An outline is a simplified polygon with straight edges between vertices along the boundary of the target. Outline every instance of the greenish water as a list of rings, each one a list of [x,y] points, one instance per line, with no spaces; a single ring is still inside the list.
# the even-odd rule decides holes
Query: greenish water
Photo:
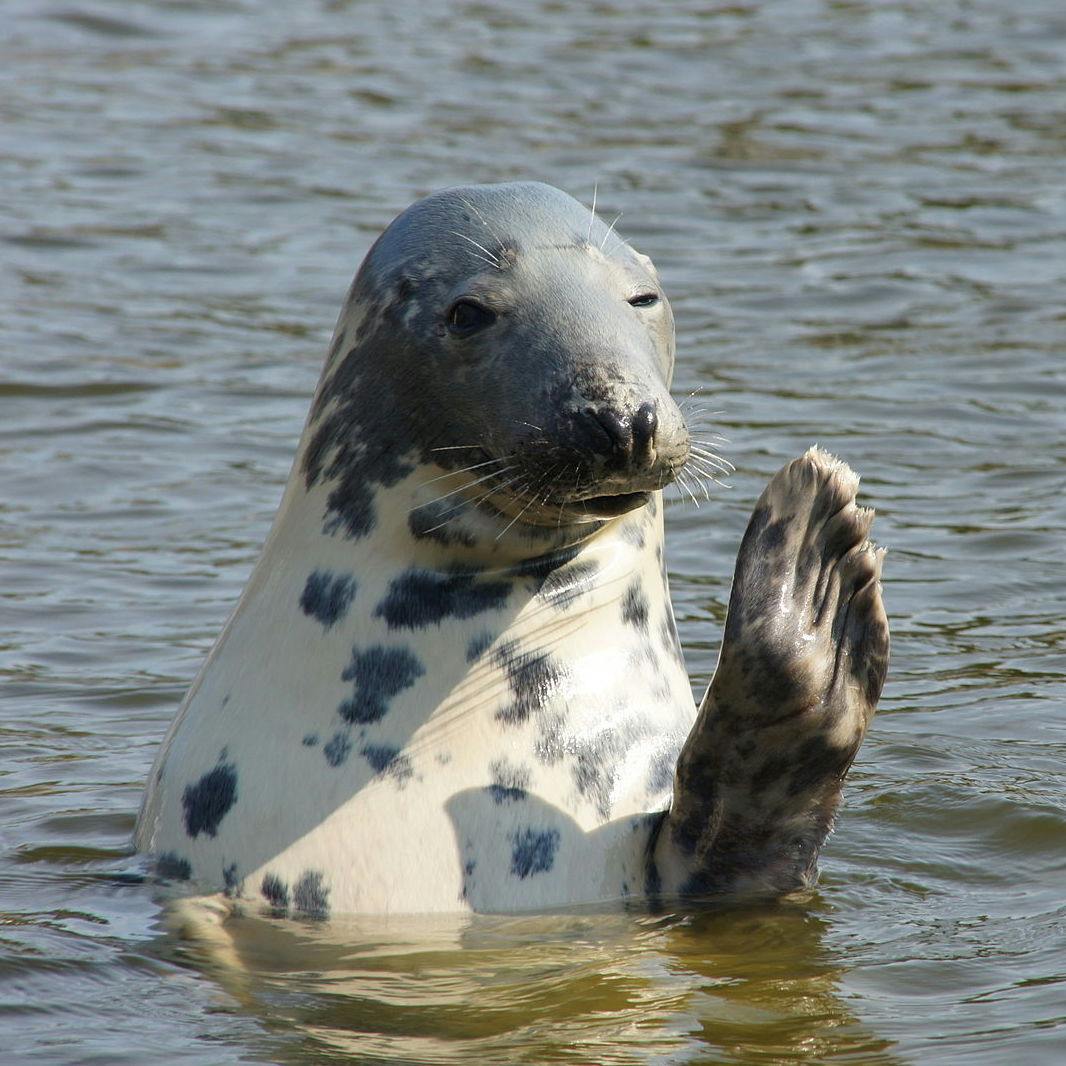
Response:
[[[812,1063],[1058,1063],[1066,1060],[1066,569],[1066,11],[1058,1],[636,3],[316,2],[268,5],[245,0],[7,0],[0,4],[0,922],[0,1062]],[[598,206],[660,268],[679,323],[679,396],[699,387],[739,474],[700,511],[674,500],[668,509],[671,584],[695,685],[712,671],[738,536],[764,479],[814,440],[841,454],[860,472],[888,555],[885,592],[895,647],[881,712],[858,760],[818,891],[806,900],[645,918],[599,915],[302,925],[241,920],[234,930],[248,973],[221,981],[162,935],[159,906],[128,847],[141,787],[164,728],[244,582],[277,502],[339,303],[360,258],[380,228],[417,195],[448,183],[530,177],[547,180]]]

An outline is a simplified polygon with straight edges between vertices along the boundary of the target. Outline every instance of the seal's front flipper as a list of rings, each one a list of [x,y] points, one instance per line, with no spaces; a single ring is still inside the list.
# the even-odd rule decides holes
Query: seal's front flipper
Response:
[[[858,477],[842,462],[814,447],[777,473],[760,497],[739,551],[719,665],[678,761],[672,806],[661,827],[652,855],[664,895],[703,895],[740,892],[780,894],[810,885],[815,878],[818,853],[831,828],[843,781],[873,716],[887,669],[889,640],[879,581],[883,552],[867,540],[874,512],[855,506]]]

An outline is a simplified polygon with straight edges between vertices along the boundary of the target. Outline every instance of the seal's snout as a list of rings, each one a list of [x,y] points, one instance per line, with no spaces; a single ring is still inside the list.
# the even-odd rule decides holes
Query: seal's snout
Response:
[[[620,465],[638,467],[648,466],[655,457],[655,440],[658,427],[658,417],[653,403],[644,402],[634,412],[608,407],[597,408],[589,407],[582,412],[582,423],[589,441],[590,450],[596,455]]]

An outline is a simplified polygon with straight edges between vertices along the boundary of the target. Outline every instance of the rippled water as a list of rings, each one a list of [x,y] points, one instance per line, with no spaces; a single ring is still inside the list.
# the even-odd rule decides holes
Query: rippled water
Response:
[[[0,13],[0,335],[0,676],[0,1006],[3,1062],[388,1062],[1057,1063],[1066,1060],[1066,823],[1064,819],[1066,451],[1066,14],[1059,1],[636,3],[444,2],[258,4],[250,0],[6,0]],[[278,499],[333,322],[352,272],[379,228],[416,196],[447,183],[540,177],[598,205],[660,267],[679,321],[679,396],[701,387],[740,472],[709,505],[668,509],[672,587],[695,685],[712,669],[738,537],[763,479],[815,439],[849,459],[878,511],[895,654],[879,718],[859,758],[818,891],[806,900],[646,918],[599,915],[307,925],[241,920],[234,930],[247,972],[221,978],[162,935],[159,906],[128,846],[141,787],[164,727],[243,584]]]

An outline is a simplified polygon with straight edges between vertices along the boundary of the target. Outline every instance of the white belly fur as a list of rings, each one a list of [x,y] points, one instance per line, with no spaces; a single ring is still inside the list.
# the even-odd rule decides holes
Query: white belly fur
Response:
[[[623,519],[645,530],[642,546],[611,532],[590,539],[576,559],[599,565],[592,584],[563,609],[516,580],[504,604],[468,617],[449,617],[417,629],[392,628],[376,611],[397,575],[414,564],[434,568],[433,546],[413,542],[405,529],[409,485],[379,493],[380,528],[359,544],[322,534],[319,508],[291,484],[275,527],[241,602],[187,697],[158,758],[137,830],[138,848],[187,864],[195,888],[255,899],[300,913],[518,911],[639,894],[649,812],[665,806],[670,782],[654,766],[671,766],[696,714],[682,662],[664,649],[670,603],[656,546],[662,543],[661,507]],[[354,686],[341,677],[356,648],[401,648],[417,657],[425,672],[394,696],[381,719],[347,728],[337,711]],[[516,693],[497,650],[508,645],[523,655],[548,654],[561,671],[524,722],[500,719]],[[311,570],[353,575],[358,587],[348,616],[329,628],[299,608],[301,593]],[[647,596],[647,624],[643,630],[623,622],[621,604],[635,582]],[[324,752],[337,735],[345,735],[351,750],[334,766]],[[479,636],[493,641],[475,662],[467,662],[467,648]],[[399,753],[383,771],[362,750]],[[519,771],[512,788],[499,784],[501,766]]]

